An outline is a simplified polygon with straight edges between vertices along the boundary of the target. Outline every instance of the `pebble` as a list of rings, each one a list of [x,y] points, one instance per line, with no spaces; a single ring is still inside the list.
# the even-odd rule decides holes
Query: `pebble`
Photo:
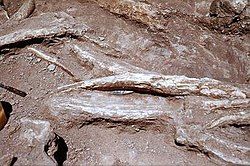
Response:
[[[100,36],[99,39],[100,41],[104,41],[105,39],[105,38]]]
[[[31,61],[35,58],[31,56],[27,56],[26,59],[29,61]]]
[[[38,64],[41,60],[41,58],[37,58],[37,62]]]
[[[56,67],[54,64],[51,64],[46,68],[50,71],[54,71]]]

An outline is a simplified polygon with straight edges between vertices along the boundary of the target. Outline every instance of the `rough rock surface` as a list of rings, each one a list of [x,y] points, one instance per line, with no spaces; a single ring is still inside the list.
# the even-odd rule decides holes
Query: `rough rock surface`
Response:
[[[10,103],[12,107],[3,109],[11,112],[0,133],[0,165],[72,165],[226,165],[231,164],[250,165],[250,33],[250,0],[174,0],[170,1],[156,0],[70,0],[24,0],[20,1],[0,0],[0,83],[8,86],[0,88],[0,100]]]

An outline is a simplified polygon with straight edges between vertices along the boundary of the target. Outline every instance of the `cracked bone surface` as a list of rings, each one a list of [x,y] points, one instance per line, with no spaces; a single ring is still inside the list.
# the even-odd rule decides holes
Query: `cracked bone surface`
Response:
[[[95,53],[92,53],[87,50],[82,49],[81,47],[77,45],[74,45],[70,48],[77,54],[80,59],[85,61],[93,65],[101,70],[105,70],[105,69],[115,74],[120,74],[128,72],[135,72],[135,71],[139,72],[150,73],[150,72],[141,68],[137,67],[125,62],[120,61],[116,61],[115,63],[114,59],[110,58],[106,56],[106,57],[99,55],[95,55]]]
[[[80,36],[87,31],[88,27],[87,26],[83,24],[79,24],[69,15],[64,12],[59,12],[57,13],[45,13],[39,16],[32,17],[22,21],[22,22],[18,23],[16,27],[14,28],[10,28],[10,30],[7,34],[6,32],[3,33],[2,34],[0,30],[0,50],[4,47],[8,47],[8,44],[9,45],[26,41],[30,40],[41,39],[48,39],[57,36],[65,35]],[[25,22],[29,22],[28,27],[22,26],[22,28],[19,28],[19,24],[25,24]],[[8,28],[8,24],[7,27],[0,27],[3,28]],[[31,23],[34,22],[33,24]]]
[[[245,108],[250,107],[250,99],[248,98],[246,99],[241,99],[229,100],[227,99],[223,100],[219,100],[215,101],[217,100],[204,101],[203,104],[203,108],[205,108],[209,110],[227,109],[241,108]]]
[[[180,144],[185,145],[188,147],[194,147],[205,153],[209,155],[213,155],[221,159],[230,163],[238,164],[249,165],[250,162],[249,157],[250,148],[249,141],[249,133],[248,131],[250,119],[249,118],[249,112],[250,108],[249,103],[249,99],[236,99],[232,100],[218,99],[210,100],[212,99],[187,97],[185,101],[185,109],[187,113],[180,113],[181,120],[182,119],[177,127],[176,136],[176,142]]]
[[[128,73],[124,73],[126,74],[117,75],[89,80],[84,81],[69,85],[64,86],[59,88],[59,90],[67,89],[71,87],[87,89],[98,89],[102,90],[109,89],[123,89],[139,91],[145,91],[149,93],[153,93],[165,95],[171,95],[175,96],[182,95],[201,95],[218,98],[246,98],[246,94],[245,94],[238,88],[213,79],[205,78],[198,79],[196,78],[189,78],[185,76],[168,76],[156,74]]]
[[[24,99],[0,89],[0,101],[7,101],[14,107],[7,124],[0,133],[0,165],[31,165],[35,163],[42,165],[83,165],[153,165],[163,165],[167,163],[179,165],[222,165],[231,164],[250,165],[249,157],[250,151],[250,95],[249,76],[250,71],[249,44],[249,35],[245,33],[226,35],[219,30],[213,30],[217,24],[224,30],[240,32],[247,29],[247,9],[241,14],[233,19],[233,25],[227,26],[232,17],[215,19],[214,25],[210,22],[209,9],[213,0],[175,0],[171,1],[155,0],[93,0],[89,1],[75,0],[68,1],[30,0],[4,0],[4,10],[0,10],[0,44],[0,70],[2,82],[23,90],[28,94]],[[233,0],[238,13],[246,6],[247,0]],[[6,10],[11,18],[7,22]],[[33,13],[33,2],[37,2]]]
[[[165,117],[171,116],[173,110],[177,111],[181,111],[182,105],[181,100],[174,102],[170,100],[169,101],[162,97],[154,96],[139,94],[132,94],[135,100],[131,100],[130,94],[123,95],[109,92],[87,91],[76,90],[76,91],[58,93],[52,97],[47,101],[47,105],[49,106],[51,114],[67,121],[72,121],[70,120],[76,119],[84,124],[84,121],[89,121],[100,118],[101,119],[105,119],[113,121],[127,121],[131,120],[147,122],[153,122]]]
[[[242,139],[244,134],[247,135],[247,130],[245,133],[241,133],[240,139],[233,136],[235,135],[225,135],[226,132],[221,129],[221,130],[210,132],[206,130],[201,130],[201,126],[197,125],[187,126],[189,125],[186,126],[182,126],[178,128],[177,127],[176,137],[176,141],[181,144],[192,147],[196,147],[199,150],[205,153],[212,155],[214,155],[219,158],[230,163],[245,165],[249,165],[250,162],[249,157],[250,148],[248,140],[246,140]],[[219,132],[223,133],[224,136],[219,136]],[[234,130],[230,131],[230,128],[227,132],[229,133],[233,131]],[[227,137],[232,137],[230,138]]]
[[[143,122],[147,124],[147,126],[160,125],[171,123],[176,126],[176,141],[187,146],[195,147],[205,153],[212,154],[225,161],[236,164],[249,164],[248,155],[250,148],[247,136],[247,131],[243,129],[249,125],[249,99],[231,99],[230,101],[225,99],[212,99],[205,96],[192,96],[174,99],[170,97],[154,96],[147,94],[139,94],[135,93],[123,95],[117,95],[109,91],[93,91],[77,89],[72,89],[69,91],[65,91],[54,94],[47,102],[51,114],[65,121],[73,122],[81,124],[98,123],[105,121],[110,123],[114,122],[139,124]],[[214,107],[203,107],[206,102],[218,104]],[[233,112],[229,110],[227,110],[233,107]],[[237,133],[237,138],[233,135]],[[216,111],[221,110],[222,113]],[[172,118],[172,122],[168,121]],[[191,121],[194,125],[190,125]]]
[[[209,129],[220,126],[222,126],[222,127],[226,125],[248,125],[250,121],[250,111],[246,112],[240,112],[240,114],[236,115],[235,114],[231,115],[227,115],[220,118],[214,121],[208,126],[206,127]]]
[[[163,17],[162,13],[156,7],[149,3],[141,1],[131,0],[115,0],[111,2],[110,0],[94,0],[97,4],[109,10],[114,13],[121,15],[125,15],[125,16],[149,26],[151,28],[164,29],[163,26],[164,19],[162,19]]]
[[[50,109],[51,114],[67,121],[74,120],[82,124],[88,123],[100,119],[110,122],[124,122],[133,121],[133,123],[139,123],[143,120],[149,124],[153,125],[170,123],[169,118],[176,127],[176,142],[188,146],[195,147],[205,153],[212,154],[225,161],[236,164],[249,164],[248,155],[250,147],[247,143],[249,139],[244,137],[248,133],[243,129],[249,125],[249,98],[238,88],[216,80],[205,78],[198,79],[181,76],[167,76],[149,73],[148,74],[136,73],[126,73],[122,74],[83,81],[73,84],[64,86],[59,88],[59,92],[55,94],[46,102]],[[137,93],[117,96],[110,92],[114,90],[132,90]],[[238,138],[229,135],[234,132],[238,133]],[[219,130],[222,130],[222,135],[217,135]],[[171,98],[175,98],[174,102],[171,102]],[[157,95],[159,97],[150,95],[150,94]],[[164,119],[159,117],[169,117]],[[134,98],[131,102],[130,97]],[[240,142],[241,139],[247,139]],[[230,154],[234,154],[233,158]],[[226,131],[223,131],[224,127]]]

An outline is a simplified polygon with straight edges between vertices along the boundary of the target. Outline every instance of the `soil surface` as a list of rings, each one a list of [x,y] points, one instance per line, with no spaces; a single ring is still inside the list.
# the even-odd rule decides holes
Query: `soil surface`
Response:
[[[30,0],[26,1],[2,0],[0,8],[0,84],[0,99],[8,120],[0,132],[0,165],[131,165],[207,165],[250,164],[250,27],[250,2],[246,0],[237,1],[215,0],[173,0],[168,2],[161,0],[70,0]],[[34,10],[31,3],[35,3]],[[17,92],[14,88],[24,93]]]

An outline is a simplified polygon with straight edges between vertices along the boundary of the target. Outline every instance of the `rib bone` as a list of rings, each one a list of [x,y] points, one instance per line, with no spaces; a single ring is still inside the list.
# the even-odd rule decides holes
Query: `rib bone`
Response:
[[[208,125],[207,129],[211,129],[216,127],[228,125],[232,124],[241,125],[246,125],[250,124],[250,113],[249,111],[247,112],[240,112],[239,114],[233,115],[227,115],[220,118],[214,121],[209,125]]]
[[[222,100],[207,100],[203,102],[203,108],[207,109],[208,110],[212,110],[227,109],[231,109],[246,108],[250,108],[250,99],[248,98],[246,99],[240,99],[230,100],[226,99]]]
[[[49,62],[54,64],[59,67],[68,74],[72,77],[75,78],[75,75],[68,69],[55,58],[47,55],[41,51],[35,48],[29,47],[28,50],[30,50],[35,53],[35,55],[39,57],[40,58],[41,58]]]
[[[73,45],[71,48],[78,56],[79,59],[86,61],[92,64],[96,67],[102,69],[102,70],[105,69],[113,73],[117,74],[121,74],[127,72],[133,72],[131,71],[138,72],[145,72],[143,73],[150,72],[143,69],[121,61],[105,56],[106,57],[99,55],[98,56],[83,49],[77,45]]]
[[[168,76],[156,74],[152,74],[148,73],[149,74],[133,73],[124,73],[126,74],[117,75],[89,80],[84,81],[69,85],[57,88],[60,90],[66,90],[72,88],[79,88],[95,90],[125,90],[142,91],[153,94],[159,94],[164,96],[169,95],[200,95],[212,97],[217,98],[246,98],[246,95],[242,92],[241,92],[239,88],[229,85],[213,79],[205,78],[198,79],[194,78],[189,78],[185,76]]]
[[[44,38],[51,38],[57,36],[65,35],[80,36],[87,31],[88,27],[84,24],[78,24],[72,17],[67,14],[63,12],[58,12],[60,13],[47,13],[40,16],[33,17],[25,20],[21,23],[25,23],[27,21],[28,25],[31,22],[36,22],[36,24],[32,25],[28,28],[23,27],[25,28],[20,29],[17,24],[17,29],[13,29],[10,33],[0,36],[0,49],[9,45],[16,43],[27,41],[32,39],[32,40]]]
[[[176,141],[181,144],[183,144],[190,147],[195,147],[200,150],[208,154],[212,154],[216,156],[225,161],[235,164],[244,165],[248,165],[250,164],[249,155],[250,147],[248,146],[239,144],[226,139],[222,139],[211,134],[207,131],[203,131],[200,126],[196,125],[194,126],[190,126],[186,125],[188,126],[183,126],[177,129],[176,137]]]

